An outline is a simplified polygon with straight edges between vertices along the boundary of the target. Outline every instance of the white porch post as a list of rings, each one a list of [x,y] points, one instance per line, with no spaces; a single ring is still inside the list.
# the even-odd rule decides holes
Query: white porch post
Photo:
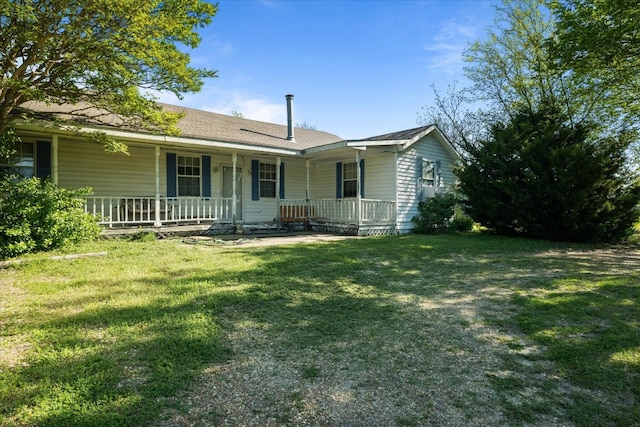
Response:
[[[236,191],[237,191],[236,187],[237,159],[237,153],[233,151],[232,156],[232,222],[235,224],[237,216],[237,208]]]
[[[279,192],[280,186],[280,182],[281,178],[280,173],[281,159],[280,157],[276,157],[276,182],[275,186],[276,198],[276,220],[279,221],[280,219],[280,190]]]
[[[358,230],[359,233],[359,229],[361,221],[360,215],[361,209],[361,174],[360,155],[360,151],[356,149],[356,155],[357,177],[357,181],[356,204],[356,218]]]
[[[310,218],[311,218],[311,214],[310,209],[311,211],[310,184],[310,160],[306,160],[306,214],[307,226],[308,226]]]
[[[161,205],[160,200],[160,148],[157,144],[155,147],[155,199],[154,222],[154,226],[159,228],[162,224],[160,218],[160,209]]]
[[[53,135],[52,140],[52,181],[57,187],[58,185],[58,148],[59,142],[58,135]]]

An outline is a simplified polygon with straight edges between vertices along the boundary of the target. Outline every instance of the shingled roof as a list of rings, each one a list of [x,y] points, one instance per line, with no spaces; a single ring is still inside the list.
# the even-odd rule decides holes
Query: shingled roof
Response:
[[[161,107],[168,112],[184,114],[178,125],[181,131],[180,138],[189,138],[214,142],[225,142],[245,144],[255,146],[287,149],[299,151],[315,147],[342,141],[341,137],[325,132],[299,128],[295,128],[295,142],[287,140],[287,126],[242,118],[189,108],[161,103]],[[79,125],[111,129],[118,129],[143,134],[149,134],[147,130],[122,127],[122,121],[119,117],[88,105],[52,104],[31,101],[21,105],[22,109],[31,111],[42,118],[58,118],[71,121]],[[80,110],[82,115],[77,115]]]
[[[397,141],[410,140],[431,128],[433,125],[429,125],[401,131],[380,135],[367,138],[363,139],[354,140],[354,142],[366,142],[389,141]]]
[[[287,126],[231,116],[205,111],[165,104],[161,104],[166,111],[183,113],[184,117],[180,120],[179,125],[182,132],[181,136],[228,142],[235,142],[261,146],[301,150],[342,141],[341,137],[325,132],[299,128],[295,128],[295,142],[287,140]]]
[[[168,104],[159,104],[165,111],[183,114],[177,126],[182,130],[179,136],[180,143],[191,143],[201,145],[232,144],[244,145],[247,149],[286,150],[291,153],[307,154],[341,148],[374,145],[400,145],[405,149],[432,131],[455,158],[459,156],[444,136],[435,125],[420,127],[357,140],[345,140],[337,135],[325,132],[299,128],[295,128],[295,141],[288,140],[288,126],[248,119]],[[58,118],[80,125],[94,128],[128,132],[145,140],[151,134],[148,130],[126,127],[121,117],[85,104],[67,104],[61,105],[30,101],[20,107],[35,114],[36,118],[47,120]]]

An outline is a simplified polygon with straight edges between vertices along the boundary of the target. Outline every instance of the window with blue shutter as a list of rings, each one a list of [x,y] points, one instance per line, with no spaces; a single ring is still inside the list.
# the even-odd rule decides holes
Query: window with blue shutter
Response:
[[[422,175],[423,181],[423,185],[430,187],[434,187],[436,182],[435,163],[429,160],[423,159]]]
[[[202,157],[184,156],[177,155],[177,193],[179,197],[182,196],[199,197],[202,193],[201,183],[202,173]]]
[[[280,163],[280,183],[279,188],[276,188],[277,178],[277,166],[273,163],[262,163],[258,160],[251,160],[252,192],[252,200],[258,201],[262,198],[275,198],[278,194],[280,198],[284,198],[284,163]]]

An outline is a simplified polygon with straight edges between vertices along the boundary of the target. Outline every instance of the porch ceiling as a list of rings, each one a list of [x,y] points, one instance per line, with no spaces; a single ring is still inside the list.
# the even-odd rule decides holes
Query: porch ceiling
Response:
[[[364,149],[349,146],[322,151],[315,151],[309,154],[305,153],[301,157],[308,160],[312,163],[335,162],[344,160],[346,158],[351,158],[355,159],[356,155],[356,151],[360,153],[360,158],[364,159],[386,153],[393,153],[397,152],[397,146],[384,146],[364,147]]]

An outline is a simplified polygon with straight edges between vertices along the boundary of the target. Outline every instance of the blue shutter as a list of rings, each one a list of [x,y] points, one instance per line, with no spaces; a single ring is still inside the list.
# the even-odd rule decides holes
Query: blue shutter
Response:
[[[419,156],[417,157],[416,170],[416,196],[420,198],[423,194],[423,157]]]
[[[343,196],[342,175],[343,170],[342,167],[342,162],[337,162],[336,165],[336,198],[340,200]]]
[[[434,183],[436,187],[439,186],[440,179],[441,175],[441,161],[439,160],[438,159],[435,163],[435,178]]]
[[[284,200],[285,196],[284,175],[284,163],[280,163],[280,174],[279,193],[279,198]]]
[[[361,172],[360,179],[360,195],[363,199],[365,196],[365,186],[364,188],[365,180],[365,172],[364,159],[360,159],[360,174]]]
[[[51,174],[51,142],[47,141],[37,141],[36,144],[36,176],[40,178],[50,178]]]
[[[211,197],[211,156],[206,155],[202,157],[202,197],[208,198]]]
[[[259,171],[259,160],[251,160],[251,171],[252,193],[252,200],[260,200],[260,191],[259,184],[260,186]]]
[[[166,189],[167,197],[177,197],[177,157],[175,153],[166,153],[166,177],[167,181],[166,184]]]

